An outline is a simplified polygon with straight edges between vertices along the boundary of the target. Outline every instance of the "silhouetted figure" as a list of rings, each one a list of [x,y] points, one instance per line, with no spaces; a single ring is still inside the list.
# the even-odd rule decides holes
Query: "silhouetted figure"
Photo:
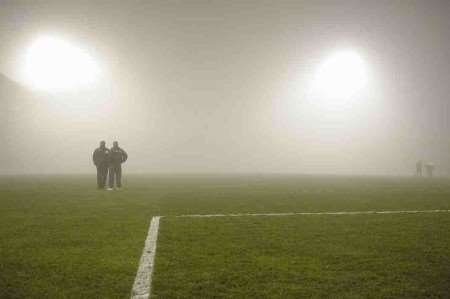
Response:
[[[423,166],[423,162],[424,161],[420,160],[418,162],[417,160],[416,167],[416,175],[418,176],[422,176]]]
[[[128,156],[126,152],[121,148],[118,146],[118,142],[114,140],[113,145],[114,146],[110,149],[109,162],[109,189],[107,190],[112,190],[114,187],[114,180],[116,183],[116,185],[118,189],[120,189],[122,185],[121,184],[121,177],[122,173],[121,164],[125,162],[127,160]]]
[[[426,162],[425,167],[428,177],[433,177],[433,173],[435,166],[433,163],[427,163]]]
[[[108,168],[109,156],[110,152],[108,148],[106,148],[105,144],[105,140],[100,142],[100,147],[96,149],[95,150],[93,154],[93,162],[97,168],[97,188],[100,189],[104,189],[108,172]]]

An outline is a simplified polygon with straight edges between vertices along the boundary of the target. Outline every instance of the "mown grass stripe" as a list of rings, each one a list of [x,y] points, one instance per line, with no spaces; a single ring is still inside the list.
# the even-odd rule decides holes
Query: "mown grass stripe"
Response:
[[[158,233],[159,227],[159,223],[161,216],[154,216],[151,221],[143,252],[141,257],[139,266],[134,283],[131,296],[132,299],[146,299],[150,297],[151,292],[151,288],[152,274],[154,266],[154,261],[156,250]]]

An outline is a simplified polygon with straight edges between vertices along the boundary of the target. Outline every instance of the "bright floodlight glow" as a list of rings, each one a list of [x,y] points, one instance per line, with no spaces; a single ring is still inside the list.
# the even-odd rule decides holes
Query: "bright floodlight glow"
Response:
[[[73,89],[87,87],[95,81],[99,74],[99,68],[88,52],[62,39],[48,36],[37,39],[26,51],[24,61],[23,74],[25,83],[36,89],[49,91],[56,90],[60,90]]]
[[[336,53],[324,61],[319,67],[313,81],[313,91],[315,95],[322,96],[329,98],[347,98],[361,91],[367,85],[367,74],[365,62],[359,54],[351,50],[344,50]]]

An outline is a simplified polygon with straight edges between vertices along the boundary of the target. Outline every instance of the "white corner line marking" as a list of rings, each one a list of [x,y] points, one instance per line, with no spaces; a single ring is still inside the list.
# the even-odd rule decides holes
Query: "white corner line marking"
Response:
[[[150,297],[151,292],[152,274],[154,266],[154,260],[156,252],[157,240],[159,227],[159,223],[161,216],[154,216],[151,221],[143,252],[140,261],[138,270],[135,279],[132,290],[131,299],[146,299]]]
[[[154,262],[156,251],[160,217],[161,218],[165,216],[153,216],[151,221],[143,252],[140,261],[138,270],[135,279],[132,290],[131,299],[146,299],[150,298],[151,292],[152,275],[154,267]],[[349,215],[372,214],[404,214],[427,213],[450,213],[450,210],[405,210],[377,211],[374,210],[370,211],[351,211],[329,212],[301,212],[279,213],[249,213],[215,214],[193,214],[179,215],[174,217],[234,217],[257,216],[283,216],[306,215]]]
[[[283,216],[306,215],[348,215],[371,214],[403,214],[426,213],[449,213],[450,210],[403,210],[381,211],[374,211],[351,211],[329,212],[301,212],[279,213],[247,213],[225,214],[190,214],[175,216],[178,217],[233,217],[256,216]]]

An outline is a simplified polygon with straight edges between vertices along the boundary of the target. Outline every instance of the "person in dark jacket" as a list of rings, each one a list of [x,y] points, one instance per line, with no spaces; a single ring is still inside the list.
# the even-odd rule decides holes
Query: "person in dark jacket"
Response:
[[[94,164],[97,168],[97,188],[100,189],[104,189],[108,172],[108,168],[109,156],[110,152],[108,148],[106,148],[105,144],[105,140],[100,142],[100,147],[96,149],[95,150],[93,154],[93,162]]]
[[[424,161],[420,160],[418,162],[417,160],[416,167],[416,175],[418,176],[422,176],[423,166],[423,162]]]
[[[118,142],[114,140],[113,146],[110,150],[109,161],[109,190],[113,190],[114,186],[114,180],[116,183],[117,189],[120,189],[122,187],[121,180],[122,173],[121,164],[127,160],[128,156],[124,150],[118,146]]]

